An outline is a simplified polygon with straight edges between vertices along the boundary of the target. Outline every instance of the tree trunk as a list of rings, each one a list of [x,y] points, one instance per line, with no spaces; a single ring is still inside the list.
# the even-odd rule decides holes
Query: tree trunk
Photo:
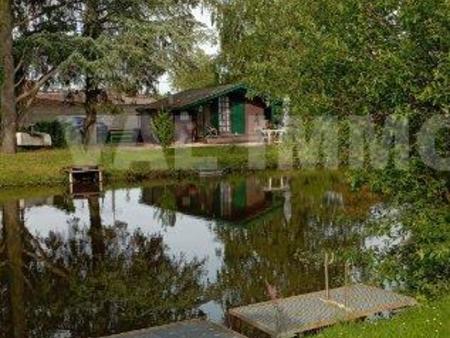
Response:
[[[3,74],[0,75],[4,79],[0,84],[0,102],[1,124],[1,151],[5,153],[16,153],[16,141],[17,123],[15,95],[14,90],[15,86],[14,79],[13,38],[12,40],[12,5],[11,0],[0,0],[0,60]]]
[[[8,284],[11,313],[11,332],[10,336],[13,338],[23,338],[27,337],[26,330],[25,301],[25,279],[23,269],[23,224],[20,215],[19,201],[10,201],[4,203],[3,210],[3,221],[8,265]]]
[[[95,86],[91,84],[91,80],[87,79],[86,83],[85,94],[86,95],[85,102],[85,112],[86,116],[83,128],[83,144],[86,146],[96,143],[96,133],[97,111],[97,106],[99,102],[99,90]]]
[[[90,222],[90,229],[89,233],[91,240],[91,246],[93,262],[93,267],[95,271],[98,268],[103,260],[106,252],[106,248],[103,228],[102,225],[100,210],[99,197],[97,196],[89,196],[88,199],[89,216]]]
[[[100,92],[99,88],[92,74],[86,74],[85,93],[86,96],[85,101],[85,110],[86,116],[83,133],[83,142],[85,146],[96,143],[94,136],[96,133],[97,111],[97,106],[99,102]],[[86,0],[84,16],[84,25],[85,29],[83,34],[85,37],[89,37],[95,40],[100,36],[102,28],[99,19],[99,0]]]

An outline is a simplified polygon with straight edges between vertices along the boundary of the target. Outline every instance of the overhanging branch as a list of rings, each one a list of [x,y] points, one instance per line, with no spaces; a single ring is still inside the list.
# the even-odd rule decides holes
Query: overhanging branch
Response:
[[[58,72],[58,67],[55,67],[45,74],[42,75],[34,84],[31,89],[28,90],[24,92],[16,98],[16,103],[19,103],[24,100],[30,97],[30,96],[34,96],[39,90],[42,85],[46,82]]]

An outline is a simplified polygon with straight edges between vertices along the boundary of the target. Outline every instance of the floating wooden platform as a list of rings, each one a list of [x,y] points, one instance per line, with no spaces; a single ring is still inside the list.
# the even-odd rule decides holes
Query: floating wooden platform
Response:
[[[203,320],[191,320],[193,321],[188,321],[176,323],[164,326],[157,327],[125,333],[103,338],[245,338],[245,337],[222,326]]]
[[[404,296],[378,288],[362,285],[355,285],[346,287],[330,290],[328,299],[325,291],[318,292],[241,307],[229,310],[231,322],[242,321],[272,337],[281,338],[290,338],[302,333],[326,327],[340,322],[363,318],[386,311],[392,311],[418,304],[413,298]]]
[[[66,168],[66,171],[69,175],[69,183],[71,184],[81,182],[102,182],[102,173],[101,169],[97,166],[91,166],[87,165],[85,166],[75,166]]]
[[[97,166],[87,166],[75,166],[66,168],[66,172],[68,173],[69,177],[70,190],[70,194],[78,196],[86,196],[92,194],[99,194],[102,190],[103,175],[101,169]]]

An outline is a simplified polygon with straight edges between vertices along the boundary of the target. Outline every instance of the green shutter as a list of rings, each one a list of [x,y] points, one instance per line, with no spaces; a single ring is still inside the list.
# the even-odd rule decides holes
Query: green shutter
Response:
[[[233,187],[233,206],[236,212],[237,210],[242,211],[246,209],[247,203],[247,189],[246,180],[239,182],[238,184]]]
[[[232,102],[231,113],[231,130],[233,134],[245,134],[246,129],[245,102],[241,102],[237,101],[238,102]]]

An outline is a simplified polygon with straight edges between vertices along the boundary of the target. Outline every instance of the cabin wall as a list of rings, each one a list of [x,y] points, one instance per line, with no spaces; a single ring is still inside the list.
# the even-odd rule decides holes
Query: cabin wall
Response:
[[[259,141],[260,133],[260,129],[267,128],[269,123],[266,112],[268,108],[262,98],[247,99],[243,90],[226,95],[230,98],[230,116],[231,128],[230,133],[219,133],[218,142],[226,142],[228,138],[237,142]],[[182,112],[178,111],[172,112],[174,120],[175,130],[175,142],[179,144],[183,144],[195,142],[199,140],[204,140],[206,126],[211,126],[219,131],[219,114],[218,99],[216,98],[206,102],[202,103],[189,109],[189,111]],[[141,129],[144,142],[154,142],[150,136],[152,134],[146,129],[149,124],[148,115],[144,113],[141,118]],[[215,143],[215,139],[212,138],[207,140],[208,143]],[[233,122],[237,123],[233,127]]]
[[[247,180],[247,192],[246,190],[247,196],[247,207],[252,208],[258,208],[265,205],[266,203],[267,198],[266,194],[261,188],[257,181],[258,179],[254,177],[249,177]]]
[[[85,107],[81,104],[62,104],[50,102],[48,103],[38,103],[31,106],[28,111],[19,122],[20,127],[26,128],[40,122],[50,122],[56,120],[64,124],[78,127],[80,122],[85,118]],[[133,105],[121,106],[123,112],[115,114],[106,113],[99,113],[97,116],[97,122],[101,132],[97,136],[97,128],[94,128],[92,138],[99,143],[103,143],[106,135],[102,130],[128,130],[130,131],[140,129],[143,124],[140,117],[136,111],[137,106]]]
[[[156,140],[151,129],[150,122],[151,122],[151,118],[149,114],[142,114],[140,115],[139,116],[139,127],[141,132],[141,136],[144,143],[156,143]]]
[[[64,123],[71,123],[76,118],[85,118],[85,110],[83,105],[49,105],[37,104],[30,107],[29,111],[20,122],[21,127],[26,127],[42,121],[50,121],[57,120]],[[131,130],[140,128],[141,120],[136,111],[136,106],[128,106],[122,108],[124,113],[116,114],[103,114],[101,113],[97,115],[97,122],[105,124],[110,129],[114,129]]]
[[[182,144],[187,144],[193,142],[193,134],[195,126],[195,121],[194,123],[192,115],[188,112],[178,112],[174,114],[175,132],[175,143]]]
[[[265,111],[266,107],[264,103],[257,100],[248,101],[246,103],[246,109],[245,107],[246,115],[246,134],[250,136],[257,135],[259,130],[267,127],[268,121],[265,117]]]

